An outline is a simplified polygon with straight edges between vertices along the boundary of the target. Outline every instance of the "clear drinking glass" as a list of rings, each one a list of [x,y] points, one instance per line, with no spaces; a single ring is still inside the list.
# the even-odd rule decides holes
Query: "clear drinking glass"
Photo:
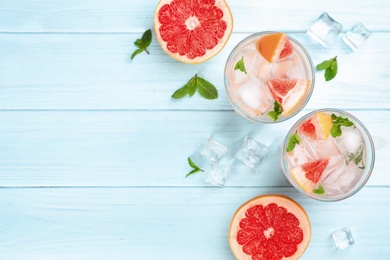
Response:
[[[242,40],[232,51],[227,60],[224,72],[225,87],[227,92],[228,99],[235,111],[243,117],[253,122],[260,123],[275,123],[284,121],[296,115],[306,104],[310,98],[314,87],[315,75],[312,61],[308,53],[300,43],[291,37],[287,35],[287,39],[291,43],[293,51],[289,56],[270,63],[262,57],[257,48],[257,43],[260,38],[264,36],[276,32],[260,32],[251,35]],[[284,113],[275,121],[267,114],[274,109],[275,98],[268,86],[268,81],[273,79],[290,80],[288,79],[298,80],[298,82],[307,82],[303,91],[290,91],[284,98],[292,110]],[[234,68],[241,59],[244,60],[246,73]]]
[[[375,159],[375,153],[374,144],[371,136],[366,127],[354,116],[342,110],[334,109],[321,109],[309,113],[297,121],[289,131],[282,146],[281,153],[281,165],[284,173],[289,182],[299,191],[312,198],[323,201],[336,201],[348,198],[360,190],[368,180],[373,170]],[[338,131],[341,135],[337,136]]]

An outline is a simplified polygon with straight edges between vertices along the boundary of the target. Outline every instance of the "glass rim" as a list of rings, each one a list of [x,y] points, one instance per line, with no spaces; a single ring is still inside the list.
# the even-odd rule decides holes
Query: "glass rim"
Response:
[[[374,168],[375,160],[375,149],[374,142],[370,133],[364,124],[356,117],[348,112],[340,109],[330,108],[322,108],[310,112],[301,117],[290,129],[286,135],[281,148],[281,154],[280,158],[281,162],[282,170],[285,176],[292,186],[298,190],[299,192],[304,194],[311,198],[321,201],[329,202],[340,201],[348,198],[352,196],[362,189],[365,185],[371,176],[372,172]],[[369,145],[365,142],[366,147],[369,146],[371,150],[371,160],[370,165],[366,165],[366,169],[363,174],[359,180],[359,185],[355,186],[348,192],[330,197],[321,197],[317,195],[306,192],[297,185],[289,173],[286,161],[285,151],[287,147],[289,137],[298,126],[301,123],[306,119],[318,112],[333,112],[338,113],[351,119],[363,130],[369,141]]]
[[[237,113],[248,120],[255,123],[261,123],[270,124],[279,123],[287,120],[293,117],[297,114],[306,106],[310,99],[312,95],[314,89],[315,83],[315,72],[313,62],[307,50],[297,40],[286,33],[287,38],[293,41],[302,51],[305,55],[309,62],[309,74],[311,74],[311,80],[307,95],[308,95],[299,108],[288,116],[280,118],[276,121],[268,120],[264,120],[251,116],[246,113],[237,105],[233,101],[230,96],[228,89],[228,79],[227,75],[228,63],[233,57],[237,50],[246,42],[258,36],[260,36],[275,33],[280,33],[276,31],[263,31],[261,32],[257,32],[249,35],[243,39],[233,48],[228,57],[225,64],[224,71],[224,76],[225,92],[226,90],[228,100],[230,104]]]

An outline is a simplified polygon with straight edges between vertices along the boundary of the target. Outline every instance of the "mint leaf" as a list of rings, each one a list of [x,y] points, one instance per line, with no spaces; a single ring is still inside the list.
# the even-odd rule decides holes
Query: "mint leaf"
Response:
[[[131,60],[133,60],[135,56],[143,52],[144,51],[148,54],[150,54],[147,48],[151,43],[152,39],[152,34],[150,29],[146,31],[145,31],[142,36],[141,39],[137,39],[134,43],[134,44],[138,49],[134,51],[132,55],[131,56]]]
[[[176,99],[180,99],[187,95],[188,93],[189,95],[187,84],[186,85],[181,88],[180,88],[177,90],[172,94],[172,98]]]
[[[342,126],[351,127],[349,126],[354,126],[354,123],[347,118],[343,118],[342,116],[338,116],[334,114],[331,115],[332,121],[334,123],[338,123],[342,125]]]
[[[276,121],[281,114],[282,114],[283,110],[281,104],[277,101],[275,99],[273,111],[268,112],[267,115],[275,121]]]
[[[341,128],[341,124],[335,123],[337,124],[333,123],[332,127],[330,132],[331,136],[335,138],[336,137],[341,136],[342,132]]]
[[[355,163],[358,167],[358,168],[363,169],[365,168],[365,166],[363,162],[363,153],[364,147],[359,154],[355,157],[354,161]],[[361,161],[362,166],[358,166]]]
[[[204,172],[204,170],[198,167],[190,158],[191,157],[188,157],[188,161],[189,165],[193,168],[193,170],[189,172],[186,176],[187,177],[197,172]]]
[[[144,51],[142,49],[138,49],[134,51],[131,57],[131,59],[132,61],[134,57],[138,54]]]
[[[315,194],[321,195],[325,194],[325,191],[322,185],[320,183],[318,187],[316,188],[318,189],[314,189],[311,191]]]
[[[242,56],[242,59],[238,61],[235,65],[234,70],[239,70],[245,73],[246,75],[247,73],[244,62],[244,56]]]
[[[286,147],[286,152],[290,152],[294,150],[295,146],[300,143],[301,140],[297,133],[297,131],[292,135],[291,135],[289,139],[287,149]]]
[[[333,58],[329,60],[326,60],[316,66],[316,69],[319,70],[324,70],[328,68],[332,65],[333,61]]]
[[[341,126],[349,127],[353,126],[355,127],[353,122],[348,119],[349,118],[344,118],[340,116],[337,116],[334,114],[331,115],[332,121],[331,136],[335,138],[336,137],[341,136],[342,133]]]
[[[200,95],[206,99],[212,100],[218,98],[218,92],[214,85],[212,84],[208,81],[195,75],[197,88]]]
[[[194,95],[197,89],[199,93],[199,94],[206,99],[212,100],[218,98],[218,92],[214,85],[212,84],[208,81],[204,79],[199,77],[198,77],[196,73],[195,76],[188,81],[183,87],[177,90],[173,93],[172,98],[177,99],[178,99],[182,98],[188,94],[190,97]]]
[[[145,34],[143,34],[141,39],[144,45],[146,51],[147,46],[148,48],[151,43],[152,37],[151,29],[148,29],[148,30],[143,33]]]
[[[326,81],[329,81],[333,79],[337,74],[338,69],[338,65],[337,56],[335,56],[335,57],[328,60],[326,60],[317,65],[316,68],[318,70],[325,70],[324,76]]]
[[[190,158],[189,156],[188,158],[188,162],[191,167],[196,169],[199,168]]]

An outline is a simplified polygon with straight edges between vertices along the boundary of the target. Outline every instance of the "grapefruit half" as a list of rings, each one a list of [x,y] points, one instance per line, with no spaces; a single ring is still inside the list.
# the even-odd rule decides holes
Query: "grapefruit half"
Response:
[[[233,26],[233,20],[231,12],[225,0],[199,0],[195,1],[181,0],[161,0],[156,8],[154,19],[154,27],[157,40],[165,52],[170,56],[182,62],[189,63],[201,63],[215,56],[225,45],[231,34]]]
[[[235,213],[231,222],[228,237],[230,246],[234,254],[238,260],[283,259],[297,259],[304,253],[309,243],[311,235],[311,228],[308,216],[304,209],[295,201],[285,196],[272,194],[260,196],[252,199],[243,204]]]

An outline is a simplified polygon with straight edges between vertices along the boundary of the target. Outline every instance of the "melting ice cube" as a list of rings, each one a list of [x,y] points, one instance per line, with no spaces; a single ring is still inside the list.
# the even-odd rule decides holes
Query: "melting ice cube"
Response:
[[[240,101],[236,103],[244,105],[253,110],[254,110],[252,114],[261,114],[267,111],[271,107],[272,103],[272,96],[268,88],[257,79],[253,76],[249,76],[247,80],[240,85],[236,92]]]
[[[335,138],[335,140],[336,144],[345,160],[346,164],[348,164],[360,154],[363,148],[363,139],[361,134],[359,130],[353,126],[349,127],[343,127],[345,126],[341,127],[342,132],[341,136]]]
[[[205,178],[205,181],[206,183],[221,187],[225,185],[226,179],[229,172],[229,167],[223,164],[219,164],[215,162],[213,162]]]
[[[240,83],[244,81],[249,75],[251,75],[260,79],[266,75],[267,78],[263,80],[266,81],[270,76],[270,70],[269,66],[258,52],[257,50],[253,49],[246,49],[241,52],[242,53],[237,55],[233,63],[232,62],[232,67],[228,75],[230,80],[235,83]],[[243,58],[246,73],[234,68],[237,62],[241,60]]]

